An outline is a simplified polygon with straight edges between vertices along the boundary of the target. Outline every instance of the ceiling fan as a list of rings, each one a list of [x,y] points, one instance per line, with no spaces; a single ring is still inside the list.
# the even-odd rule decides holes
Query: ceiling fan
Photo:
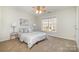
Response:
[[[46,10],[45,6],[36,6],[34,7],[33,8],[35,13],[37,14],[41,14],[45,12],[46,12]]]

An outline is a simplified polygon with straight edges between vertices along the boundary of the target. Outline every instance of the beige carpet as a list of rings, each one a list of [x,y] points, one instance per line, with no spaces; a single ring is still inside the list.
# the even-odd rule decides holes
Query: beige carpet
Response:
[[[15,52],[26,52],[24,51],[29,52],[73,52],[77,51],[76,42],[71,40],[63,39],[54,37],[48,36],[48,40],[46,40],[42,41],[35,45],[30,49],[28,49],[27,44],[23,42],[23,43],[18,40],[19,39],[9,40],[4,42],[0,42],[0,51],[3,51],[6,52],[4,51],[8,52],[12,52],[10,51]]]

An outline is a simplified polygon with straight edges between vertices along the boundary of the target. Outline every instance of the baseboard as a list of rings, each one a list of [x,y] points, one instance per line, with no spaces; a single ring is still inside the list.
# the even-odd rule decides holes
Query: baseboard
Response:
[[[0,42],[3,42],[9,40],[9,39],[5,40],[0,40]]]
[[[0,42],[6,41],[10,39],[6,39],[4,40],[0,40]]]
[[[56,36],[49,34],[47,34],[47,35],[60,38],[64,39],[73,40],[75,39],[63,38],[65,37]]]

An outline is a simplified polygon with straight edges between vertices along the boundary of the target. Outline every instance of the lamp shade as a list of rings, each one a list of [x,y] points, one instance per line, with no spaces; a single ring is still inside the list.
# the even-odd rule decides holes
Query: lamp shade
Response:
[[[16,23],[14,23],[10,25],[13,27],[16,27]]]
[[[33,26],[36,26],[36,24],[33,24]]]

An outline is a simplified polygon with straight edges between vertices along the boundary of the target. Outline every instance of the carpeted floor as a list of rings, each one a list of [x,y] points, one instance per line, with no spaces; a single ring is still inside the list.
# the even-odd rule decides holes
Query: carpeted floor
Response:
[[[28,49],[27,44],[23,42],[21,42],[17,39],[5,41],[4,42],[0,42],[0,51],[2,51],[6,52],[4,51],[9,52],[73,52],[77,51],[76,42],[71,40],[63,39],[54,37],[48,36],[48,40],[46,40],[42,41],[35,45],[30,49]]]

